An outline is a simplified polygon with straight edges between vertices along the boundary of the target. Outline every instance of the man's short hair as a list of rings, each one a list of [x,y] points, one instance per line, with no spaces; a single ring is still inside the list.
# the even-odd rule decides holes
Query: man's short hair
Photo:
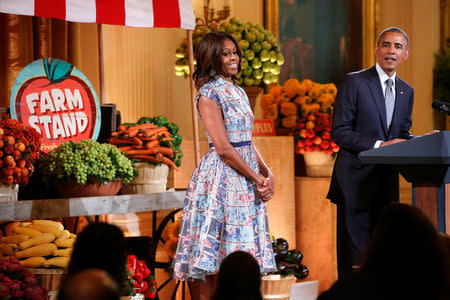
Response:
[[[403,35],[406,41],[406,47],[408,50],[409,40],[409,39],[406,33],[401,29],[397,27],[390,27],[383,30],[378,37],[377,43],[377,47],[379,44],[381,39],[385,33],[390,32],[394,32],[399,33]]]

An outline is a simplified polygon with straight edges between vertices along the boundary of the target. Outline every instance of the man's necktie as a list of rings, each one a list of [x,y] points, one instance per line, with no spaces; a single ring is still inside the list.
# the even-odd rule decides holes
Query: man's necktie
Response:
[[[390,78],[386,80],[385,100],[387,123],[387,128],[389,128],[391,124],[395,104],[395,100],[393,92],[393,82],[391,78]]]

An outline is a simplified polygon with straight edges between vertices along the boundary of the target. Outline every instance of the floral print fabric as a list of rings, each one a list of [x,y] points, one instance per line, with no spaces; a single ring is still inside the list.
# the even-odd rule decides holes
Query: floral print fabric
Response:
[[[265,274],[276,270],[271,243],[266,206],[255,193],[255,187],[252,181],[241,175],[222,161],[213,145],[202,159],[192,175],[184,202],[180,228],[179,239],[172,266],[174,270],[173,277],[179,280],[186,280],[191,279],[204,280],[205,275],[216,273],[223,259],[229,254],[238,250],[246,251],[254,256],[259,263],[261,272]],[[200,96],[205,96],[215,101],[221,108],[228,137],[231,143],[251,141],[251,137],[254,118],[245,92],[239,87],[217,76],[213,80],[204,85],[200,90],[196,99],[197,103]],[[252,169],[259,173],[257,158],[252,145],[236,146],[237,151]],[[208,140],[211,144],[211,140],[207,133]]]

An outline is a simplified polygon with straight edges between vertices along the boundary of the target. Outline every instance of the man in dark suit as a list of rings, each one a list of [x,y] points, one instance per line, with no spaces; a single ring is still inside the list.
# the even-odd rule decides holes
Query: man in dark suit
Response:
[[[398,200],[398,175],[390,166],[370,165],[363,165],[357,155],[362,151],[381,147],[406,140],[412,137],[409,131],[412,123],[411,117],[414,96],[412,87],[396,75],[397,67],[409,56],[408,43],[408,38],[405,32],[398,28],[392,27],[384,30],[379,36],[375,50],[377,61],[376,65],[369,69],[347,74],[339,88],[335,103],[331,132],[332,138],[340,147],[335,163],[330,187],[327,198],[337,205],[337,246],[338,274],[340,279],[351,273],[353,268],[358,266],[368,238],[375,224],[376,219],[381,209],[387,204]]]

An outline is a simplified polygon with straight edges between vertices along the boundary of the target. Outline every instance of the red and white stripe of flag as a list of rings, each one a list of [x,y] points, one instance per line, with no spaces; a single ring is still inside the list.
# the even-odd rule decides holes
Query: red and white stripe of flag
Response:
[[[90,22],[138,27],[175,27],[187,29],[195,29],[195,17],[192,6],[191,0],[0,0],[0,12],[13,14],[37,16],[42,17],[49,17],[76,22]]]

